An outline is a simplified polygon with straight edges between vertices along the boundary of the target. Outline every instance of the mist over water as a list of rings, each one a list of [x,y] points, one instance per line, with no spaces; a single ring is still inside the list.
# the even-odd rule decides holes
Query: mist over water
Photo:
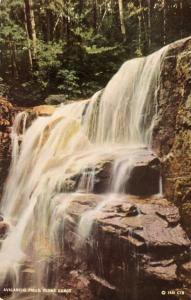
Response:
[[[103,196],[103,201],[96,207],[82,216],[79,224],[78,233],[85,238],[90,233],[95,214],[115,198],[112,194],[125,193],[124,187],[130,175],[134,161],[127,149],[150,147],[153,126],[157,112],[157,92],[160,75],[160,69],[167,47],[145,58],[138,58],[126,62],[113,77],[103,91],[98,92],[89,100],[77,102],[59,107],[50,117],[38,117],[26,131],[25,129],[26,115],[22,113],[17,116],[13,128],[12,163],[1,206],[1,212],[4,216],[5,220],[11,224],[10,233],[3,243],[0,252],[0,284],[11,274],[14,286],[25,285],[20,275],[22,264],[30,265],[38,276],[34,276],[31,285],[35,287],[42,287],[42,278],[46,275],[43,271],[47,266],[36,262],[61,253],[62,243],[59,239],[60,230],[64,230],[64,221],[67,217],[67,210],[72,201],[81,193],[92,193],[95,177],[95,166],[106,161],[113,160],[114,162],[110,189]],[[76,193],[66,191],[66,182],[70,188],[71,180],[76,174],[83,174]],[[24,127],[20,131],[21,121]]]

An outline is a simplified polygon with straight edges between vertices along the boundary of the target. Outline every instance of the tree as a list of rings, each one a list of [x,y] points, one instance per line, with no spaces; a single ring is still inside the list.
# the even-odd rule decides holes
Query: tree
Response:
[[[32,49],[31,54],[29,49],[29,58],[31,65],[32,68],[34,68],[34,64],[36,64],[37,47],[37,43],[36,30],[34,14],[33,5],[33,0],[24,0],[24,9],[25,21],[25,25],[27,36],[32,42]]]
[[[118,0],[119,12],[120,23],[121,29],[121,33],[123,37],[124,43],[126,40],[126,30],[124,16],[123,1],[124,0]]]
[[[151,0],[147,0],[148,2],[148,47],[150,50],[151,46],[151,41],[152,43],[151,36]]]
[[[167,27],[166,29],[167,22],[166,15],[167,13],[166,0],[163,0],[163,4],[162,2],[163,8],[163,44],[166,45],[167,37]]]
[[[10,87],[8,96],[12,97],[18,104],[30,105],[36,100],[35,104],[41,103],[46,95],[61,93],[67,98],[77,99],[91,96],[96,90],[101,89],[124,61],[132,57],[146,55],[179,38],[188,36],[191,32],[191,4],[189,0],[87,0],[0,0],[0,70],[2,79]]]

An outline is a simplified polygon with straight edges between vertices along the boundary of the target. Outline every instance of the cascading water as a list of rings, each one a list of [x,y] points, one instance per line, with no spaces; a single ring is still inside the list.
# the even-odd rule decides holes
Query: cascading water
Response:
[[[91,100],[77,102],[59,107],[51,117],[38,117],[26,131],[23,130],[21,146],[18,128],[22,115],[18,115],[15,122],[13,144],[13,161],[1,206],[1,212],[6,220],[11,224],[11,231],[3,243],[0,252],[0,285],[10,276],[15,280],[14,286],[23,285],[20,274],[22,265],[29,263],[38,276],[34,276],[31,286],[38,288],[42,286],[42,278],[44,274],[45,265],[39,266],[38,262],[60,252],[59,232],[61,224],[64,228],[64,221],[67,216],[67,208],[80,191],[87,192],[92,192],[95,176],[95,165],[108,160],[114,160],[113,176],[111,188],[107,195],[103,195],[103,202],[89,212],[89,216],[102,209],[108,201],[112,201],[111,194],[124,192],[124,185],[128,180],[133,163],[133,158],[127,153],[127,149],[149,147],[152,135],[152,129],[156,114],[156,98],[161,64],[166,51],[167,47],[145,58],[134,59],[126,62],[108,84],[104,90],[95,94]],[[72,178],[79,174],[84,174],[79,183],[76,194],[69,192],[74,189]],[[82,232],[86,225],[82,216],[79,227]],[[65,200],[65,204],[60,202],[59,195]],[[43,299],[37,297],[32,299]],[[90,226],[86,233],[90,231]]]

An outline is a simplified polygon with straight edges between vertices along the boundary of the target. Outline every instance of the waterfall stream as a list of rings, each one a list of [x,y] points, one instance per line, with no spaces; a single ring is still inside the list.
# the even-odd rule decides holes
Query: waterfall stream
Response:
[[[157,114],[157,93],[160,76],[160,68],[166,52],[167,47],[147,57],[135,59],[125,62],[103,90],[95,94],[92,99],[61,106],[50,117],[38,117],[27,130],[23,127],[22,136],[18,133],[22,117],[24,125],[26,122],[25,115],[17,115],[13,130],[13,152],[12,163],[1,205],[1,212],[7,222],[11,224],[11,229],[9,234],[2,244],[0,252],[0,285],[11,276],[14,287],[20,286],[22,279],[20,275],[22,265],[29,263],[38,275],[34,276],[31,287],[42,287],[42,276],[46,276],[43,271],[45,266],[39,267],[38,261],[45,260],[59,251],[60,243],[59,239],[60,225],[64,226],[64,220],[67,216],[67,209],[71,202],[81,192],[92,192],[95,178],[96,165],[109,160],[114,160],[111,188],[103,197],[103,202],[91,210],[86,217],[82,216],[79,226],[79,232],[83,232],[82,236],[87,236],[91,229],[91,224],[87,225],[94,213],[102,209],[112,199],[111,193],[124,193],[124,185],[128,181],[134,161],[127,153],[127,149],[150,147],[152,136],[152,130]],[[71,193],[72,178],[79,174],[83,174],[78,186],[76,193]],[[59,196],[66,201],[60,203]]]

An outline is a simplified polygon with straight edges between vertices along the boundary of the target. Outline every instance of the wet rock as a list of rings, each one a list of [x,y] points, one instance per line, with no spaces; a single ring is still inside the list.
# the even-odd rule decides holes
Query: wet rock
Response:
[[[174,206],[174,209],[170,208],[171,209],[167,208],[166,208],[164,212],[164,209],[160,209],[160,207],[157,213],[158,215],[169,223],[169,225],[173,226],[177,225],[180,221],[180,217],[179,213],[178,208]]]
[[[93,276],[90,281],[92,290],[96,296],[105,299],[133,299],[135,290],[137,294],[137,299],[141,300],[150,298],[150,293],[158,300],[157,295],[161,295],[161,288],[176,288],[182,285],[182,281],[178,275],[178,270],[181,263],[181,256],[185,256],[184,260],[188,261],[189,257],[190,241],[181,226],[179,213],[177,208],[165,199],[153,197],[146,197],[142,198],[134,196],[122,195],[115,195],[103,206],[101,210],[94,210],[92,228],[89,235],[85,240],[80,236],[81,232],[77,228],[81,215],[98,206],[105,199],[105,195],[81,194],[77,194],[74,198],[69,207],[67,213],[69,217],[65,223],[65,252],[67,257],[70,257],[67,263],[73,265],[74,261],[78,261],[78,269],[85,264],[87,270],[93,274]],[[80,246],[75,242],[81,241]],[[87,222],[92,222],[89,218]],[[124,283],[128,281],[128,286]]]
[[[32,112],[38,116],[48,116],[52,115],[55,111],[56,110],[56,106],[52,105],[39,105],[41,106],[36,106],[31,109],[28,109]]]
[[[7,224],[7,223],[2,221],[1,223],[0,221],[0,238],[3,239],[7,236],[9,229],[9,224]]]
[[[157,194],[159,191],[160,166],[160,161],[155,154],[147,149],[135,149],[130,151],[127,148],[127,161],[128,159],[128,153],[132,157],[134,161],[132,169],[130,175],[130,177],[126,183],[125,190],[126,194],[139,195],[148,195]],[[101,170],[97,174],[96,181],[93,192],[98,193],[102,193],[108,190],[111,183],[112,169],[113,164],[111,162],[103,165]]]
[[[126,192],[131,194],[134,195],[151,195],[159,193],[160,169],[160,161],[153,153],[145,151],[145,153],[140,155],[141,154],[138,154],[136,163],[132,171],[128,182],[127,183]]]
[[[171,265],[163,266],[162,265],[156,266],[150,266],[146,267],[145,272],[147,276],[156,277],[154,278],[162,280],[166,281],[166,280],[170,282],[171,280],[172,282],[177,280],[177,275],[176,273],[177,269],[177,265],[175,264],[169,264]]]
[[[130,149],[126,148],[125,151],[126,159],[128,162],[129,157],[133,158],[133,163],[131,169],[130,176],[126,182],[124,182],[124,189],[127,194],[138,195],[142,196],[145,195],[150,195],[159,193],[160,188],[159,184],[160,180],[160,161],[155,154],[151,151],[145,148],[135,149]],[[100,194],[111,191],[112,192],[111,184],[113,176],[117,176],[113,172],[114,164],[114,160],[109,156],[103,162],[99,162],[90,168],[83,169],[83,173],[74,175],[74,176],[68,180],[76,183],[73,186],[73,191],[79,190],[86,192],[92,192],[96,194]],[[86,186],[88,185],[89,177],[93,174],[94,178],[94,182],[92,190],[87,190]],[[68,191],[67,182],[63,182],[63,190],[64,192]],[[83,181],[83,185],[81,184],[82,178],[83,177]],[[122,153],[124,156],[124,148]],[[86,177],[83,176],[85,173]]]
[[[93,190],[94,193],[96,193],[100,194],[105,192],[109,190],[111,183],[112,170],[113,166],[113,162],[112,161],[108,161],[99,166],[98,167],[96,171],[95,180]]]
[[[95,295],[100,298],[107,299],[116,299],[117,295],[116,291],[116,287],[111,285],[110,283],[103,279],[99,277],[92,273],[90,275],[91,284],[91,288],[94,294]]]
[[[26,128],[30,127],[34,120],[41,116],[42,117],[50,116],[55,112],[56,108],[56,106],[52,105],[38,105],[40,106],[36,106],[28,108],[21,108],[21,111],[25,112],[27,114],[26,123]],[[21,132],[23,127],[23,122],[21,120]]]
[[[14,287],[14,283],[16,280],[16,275],[15,273],[10,271],[8,273],[4,274],[2,269],[0,280],[0,298],[1,296],[4,300],[4,296],[7,300],[8,297],[12,295],[12,291],[11,291]],[[2,261],[2,267],[4,262],[5,261]]]
[[[130,204],[129,207],[126,205],[120,205],[120,203],[117,207],[117,212],[120,213],[124,213],[125,211],[125,215],[129,217],[131,217],[139,215],[139,212],[137,206],[133,205]]]
[[[184,273],[190,276],[190,280],[191,278],[191,261],[190,261],[186,263],[181,266],[181,270],[183,274]]]
[[[158,199],[152,200],[147,199],[141,200],[138,198],[130,199],[132,198],[123,198],[123,200],[116,199],[117,205],[119,208],[119,202],[123,201],[121,204],[123,207],[123,212],[117,216],[115,210],[115,205],[114,201],[111,206],[106,206],[100,214],[97,222],[101,224],[103,227],[108,225],[112,227],[113,226],[116,228],[120,228],[121,237],[122,236],[128,239],[132,237],[137,240],[144,242],[144,246],[150,249],[160,247],[158,248],[170,249],[174,251],[181,251],[184,246],[187,247],[191,244],[185,233],[181,227],[179,220],[180,220],[178,210],[164,199]],[[128,215],[125,211],[130,211],[129,204],[131,204],[131,209],[136,209],[139,213],[132,216],[132,214]],[[169,214],[173,215],[173,221],[175,218],[176,222],[174,223],[168,221]],[[113,212],[113,218],[111,218],[112,210]],[[109,213],[109,217],[107,219],[107,213]],[[124,208],[126,204],[127,209]]]

